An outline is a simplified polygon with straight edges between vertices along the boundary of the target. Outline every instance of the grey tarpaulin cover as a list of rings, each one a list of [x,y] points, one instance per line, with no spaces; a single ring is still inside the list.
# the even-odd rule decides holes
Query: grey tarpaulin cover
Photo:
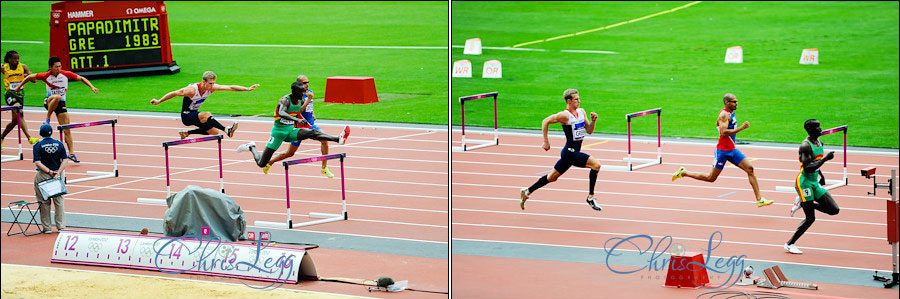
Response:
[[[240,206],[230,197],[216,190],[202,188],[194,185],[190,185],[181,191],[167,198],[168,209],[165,213],[164,222],[166,236],[177,237],[188,235],[201,236],[201,227],[210,227],[210,238],[226,241],[235,241],[245,239],[246,221],[244,214]]]

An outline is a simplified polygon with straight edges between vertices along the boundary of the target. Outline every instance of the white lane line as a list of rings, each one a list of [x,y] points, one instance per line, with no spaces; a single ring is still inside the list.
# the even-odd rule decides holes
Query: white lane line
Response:
[[[453,225],[468,226],[493,228],[510,229],[533,230],[541,231],[564,232],[586,234],[616,235],[621,236],[630,236],[634,234],[620,232],[603,232],[578,230],[558,229],[548,228],[511,226],[501,225],[478,224],[468,223],[459,223],[455,222],[451,224]],[[730,241],[724,241],[723,239],[722,243],[738,244],[742,245],[775,246],[781,247],[784,244],[771,244],[750,242]],[[836,251],[858,253],[880,255],[891,255],[887,253],[881,253],[862,251],[853,251],[847,250],[815,248],[817,249],[829,251]],[[674,240],[683,240],[707,242],[710,240],[708,239],[703,239],[671,236]],[[878,240],[884,240],[883,236],[882,238],[872,238]],[[663,237],[661,236],[652,236],[655,237]]]

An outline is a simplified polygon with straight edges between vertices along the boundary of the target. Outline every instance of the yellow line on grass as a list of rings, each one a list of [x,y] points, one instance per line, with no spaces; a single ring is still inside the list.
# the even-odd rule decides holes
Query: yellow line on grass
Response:
[[[514,48],[532,44],[560,39],[594,32],[612,28],[622,25],[636,22],[664,14],[670,13],[678,10],[692,6],[703,1],[695,1],[690,3],[671,9],[627,21],[622,22],[611,25],[605,26],[570,34],[567,34],[546,39],[517,44],[511,47]]]

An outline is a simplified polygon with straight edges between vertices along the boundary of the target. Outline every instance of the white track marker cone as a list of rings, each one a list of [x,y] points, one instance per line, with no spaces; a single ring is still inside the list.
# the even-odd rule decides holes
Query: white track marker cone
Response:
[[[725,63],[742,63],[743,61],[743,56],[742,47],[738,46],[734,46],[736,47],[731,47],[727,48],[726,55],[724,62]]]
[[[464,50],[464,54],[475,55],[481,55],[482,53],[482,49],[481,42],[480,38],[473,38],[471,39],[467,39],[466,42]]]
[[[803,51],[801,57],[799,61],[800,64],[813,65],[818,65],[819,63],[819,55],[817,47],[812,49],[803,49]]]
[[[457,77],[472,78],[472,63],[468,60],[459,60],[454,62],[453,71],[452,77]]]
[[[502,68],[500,60],[489,60],[484,63],[483,69],[482,78],[502,78]]]

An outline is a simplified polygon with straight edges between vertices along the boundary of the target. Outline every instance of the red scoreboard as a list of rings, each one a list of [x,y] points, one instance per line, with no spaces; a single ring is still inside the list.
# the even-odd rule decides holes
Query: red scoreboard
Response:
[[[180,69],[173,59],[170,40],[166,7],[163,1],[110,1],[96,2],[66,1],[51,4],[49,56],[58,56],[62,61],[63,68],[87,77],[116,76],[125,76],[138,73],[177,73]]]

